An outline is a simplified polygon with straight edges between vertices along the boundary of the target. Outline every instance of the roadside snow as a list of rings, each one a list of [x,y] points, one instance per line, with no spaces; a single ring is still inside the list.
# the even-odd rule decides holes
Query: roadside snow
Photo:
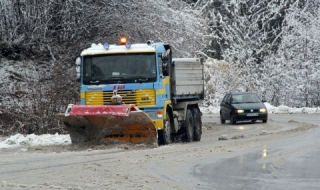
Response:
[[[17,134],[7,138],[3,137],[0,136],[0,150],[2,149],[22,147],[27,146],[27,147],[32,146],[43,146],[64,145],[69,145],[71,144],[71,140],[69,135],[62,135],[56,134],[54,135],[46,134],[38,136],[33,134],[25,136],[21,134]],[[285,106],[281,106],[277,107],[273,106],[268,103],[265,103],[266,106],[268,110],[269,114],[295,114],[299,113],[314,114],[320,114],[320,108],[292,108]],[[208,107],[201,107],[201,112],[205,113],[214,114],[218,114],[220,109],[219,107],[214,107],[210,106]]]
[[[17,134],[5,139],[0,139],[0,149],[9,148],[13,148],[27,146],[43,146],[62,145],[69,145],[71,144],[71,140],[69,135],[62,135],[56,134],[54,135],[46,134],[38,136],[39,135],[32,134],[25,136],[21,134]]]
[[[286,106],[281,105],[283,106],[276,107],[268,103],[264,103],[268,110],[268,113],[271,114],[299,114],[303,113],[310,114],[320,114],[320,107],[316,108],[305,108],[307,107],[299,108],[293,108]],[[218,114],[220,110],[220,107],[216,107],[210,106],[208,107],[201,107],[201,112],[205,113],[214,114]]]
[[[310,114],[320,114],[320,107],[316,108],[305,108],[307,107],[299,108],[291,108],[287,106],[283,106],[275,107],[269,104],[270,103],[265,103],[266,106],[268,110],[268,113],[281,114],[299,114],[303,113]]]

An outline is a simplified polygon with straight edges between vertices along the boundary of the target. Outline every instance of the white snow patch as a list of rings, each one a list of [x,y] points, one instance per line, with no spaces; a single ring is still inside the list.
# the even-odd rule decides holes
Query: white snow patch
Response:
[[[13,148],[21,146],[43,146],[62,145],[69,145],[71,144],[71,140],[69,135],[60,135],[56,133],[57,134],[52,135],[48,134],[38,135],[33,134],[27,135],[25,136],[21,134],[17,134],[5,139],[2,142],[0,137],[0,149],[7,148]]]
[[[69,135],[61,135],[57,134],[53,135],[48,134],[38,135],[40,136],[36,135],[33,134],[25,136],[21,134],[17,134],[7,138],[3,137],[0,136],[0,149],[21,147],[28,146],[26,147],[33,146],[41,146],[64,145],[69,145],[71,144],[71,140]],[[303,113],[308,114],[320,114],[320,108],[291,108],[286,106],[282,106],[276,107],[268,103],[265,103],[266,106],[268,110],[268,113],[273,114],[299,114]],[[201,112],[211,114],[218,114],[220,109],[219,105],[216,107],[210,106],[208,107],[200,107]],[[169,147],[171,146],[167,146],[165,147]]]

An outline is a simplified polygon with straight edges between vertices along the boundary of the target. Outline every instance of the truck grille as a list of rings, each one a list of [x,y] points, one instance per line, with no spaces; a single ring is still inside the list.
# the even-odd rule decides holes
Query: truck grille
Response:
[[[116,92],[118,95],[122,96],[122,99],[123,103],[128,104],[134,104],[137,106],[149,106],[154,105],[156,104],[155,99],[155,90],[153,89],[146,89],[142,90],[121,91]],[[113,94],[113,91],[102,91],[98,92],[86,92],[85,95],[86,105],[106,105],[110,103],[111,102],[111,98]]]

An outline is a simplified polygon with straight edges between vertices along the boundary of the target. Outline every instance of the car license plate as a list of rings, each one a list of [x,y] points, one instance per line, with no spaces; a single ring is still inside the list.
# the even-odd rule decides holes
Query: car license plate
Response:
[[[248,113],[247,116],[258,116],[258,113]]]

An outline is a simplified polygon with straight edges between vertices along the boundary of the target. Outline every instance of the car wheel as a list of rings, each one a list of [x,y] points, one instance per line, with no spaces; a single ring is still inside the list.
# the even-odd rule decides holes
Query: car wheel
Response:
[[[234,125],[235,123],[236,125],[236,120],[234,115],[231,114],[230,119],[230,123]]]
[[[267,123],[267,120],[263,120],[263,123]]]
[[[252,120],[252,123],[255,123],[256,121],[257,120]]]
[[[221,124],[225,124],[225,119],[223,119],[223,117],[220,111],[220,120]]]

